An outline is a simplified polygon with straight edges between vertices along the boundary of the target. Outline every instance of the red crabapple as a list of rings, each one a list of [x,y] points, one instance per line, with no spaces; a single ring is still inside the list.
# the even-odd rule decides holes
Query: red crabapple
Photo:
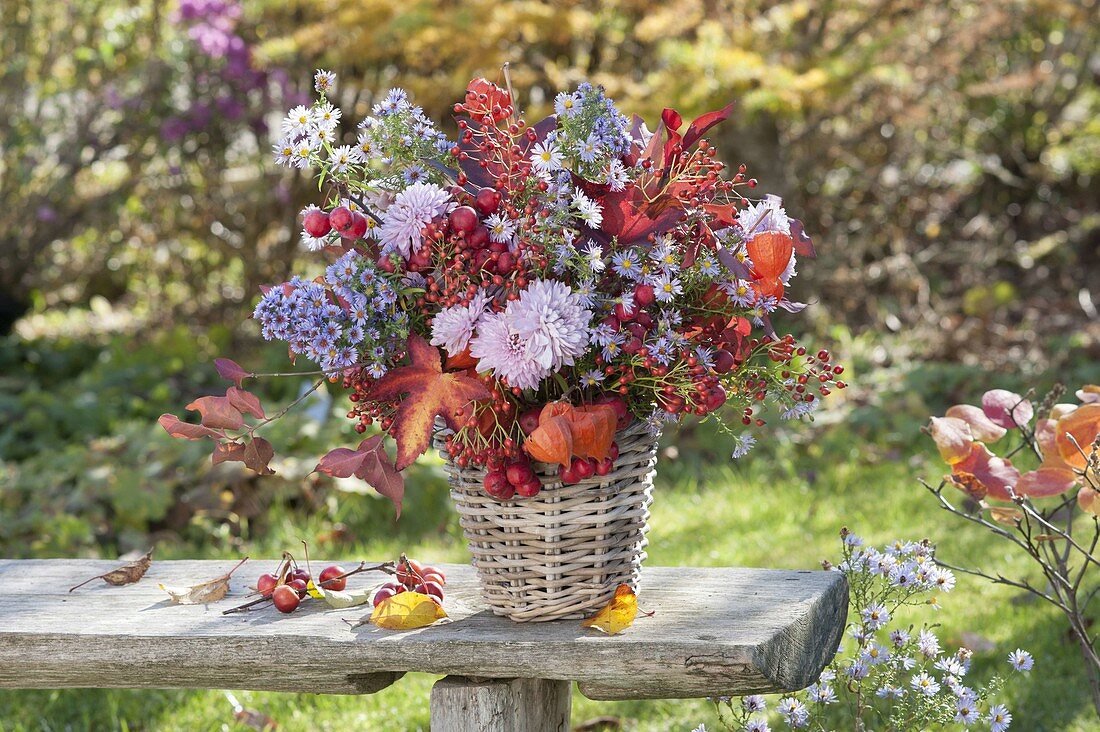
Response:
[[[288,585],[280,585],[274,589],[272,596],[273,602],[276,608],[283,613],[289,613],[294,611],[299,605],[301,599],[296,590]]]

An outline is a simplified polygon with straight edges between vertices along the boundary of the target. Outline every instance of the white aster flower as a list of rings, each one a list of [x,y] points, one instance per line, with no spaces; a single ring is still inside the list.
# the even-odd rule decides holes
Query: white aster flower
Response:
[[[284,135],[289,137],[296,138],[308,135],[314,126],[315,120],[313,111],[305,106],[299,105],[290,110],[286,118],[282,121],[281,126]]]
[[[369,133],[363,132],[358,135],[356,148],[361,162],[366,162],[374,155],[375,151],[374,143]]]
[[[331,172],[342,173],[346,171],[350,165],[356,162],[358,157],[356,149],[351,146],[346,145],[335,148],[330,157]]]
[[[890,619],[890,615],[886,607],[881,603],[872,603],[861,611],[861,615],[864,621],[871,630],[877,630],[883,627]]]
[[[604,181],[609,187],[612,192],[619,192],[624,190],[630,179],[628,171],[619,159],[612,159],[603,173]]]
[[[629,279],[636,280],[640,278],[642,273],[642,264],[638,255],[632,250],[619,251],[612,255],[612,266],[614,271],[621,276]]]
[[[595,369],[583,373],[580,377],[581,385],[585,387],[597,387],[604,380],[605,375],[602,371]]]
[[[280,165],[292,166],[294,162],[295,152],[295,143],[288,138],[283,138],[272,145],[272,152],[275,162]]]
[[[657,280],[654,286],[655,294],[656,299],[661,302],[671,302],[674,298],[682,293],[682,285],[679,279],[668,274],[662,274]]]
[[[593,273],[602,273],[606,268],[606,263],[603,258],[603,252],[602,248],[598,243],[590,242],[581,252],[585,262]]]
[[[558,146],[554,142],[545,141],[537,143],[532,149],[530,159],[533,169],[536,174],[547,174],[561,169],[563,158],[562,154]]]
[[[328,242],[327,237],[314,237],[307,232],[303,230],[300,237],[301,244],[310,251],[318,251],[324,248]]]
[[[580,109],[580,104],[581,100],[576,92],[560,92],[555,98],[554,106],[555,108],[555,113],[559,118],[564,117],[573,117]]]
[[[510,219],[499,214],[493,214],[486,218],[484,224],[488,228],[490,241],[502,243],[511,243],[515,234],[515,223]]]
[[[805,690],[810,701],[821,704],[831,704],[838,701],[836,694],[830,685],[826,683],[820,683],[812,685]]]
[[[577,296],[579,304],[583,307],[590,309],[595,305],[597,292],[595,282],[590,277],[577,283],[574,288],[574,294]]]
[[[950,592],[955,587],[956,579],[952,571],[946,568],[940,567],[933,567],[929,573],[929,586],[943,592]]]
[[[925,696],[933,696],[939,692],[940,688],[940,684],[931,676],[925,672],[921,672],[913,677],[910,681],[910,686],[919,693]]]
[[[316,91],[324,95],[331,93],[335,89],[336,83],[336,74],[328,70],[319,69],[315,71],[314,82]]]
[[[314,147],[307,138],[297,143],[294,153],[293,163],[295,168],[304,169],[311,167],[311,158],[314,152]]]
[[[785,719],[788,725],[794,728],[802,727],[806,725],[809,717],[809,713],[804,703],[797,699],[788,696],[787,698],[781,699],[777,706],[777,710]]]
[[[756,204],[750,204],[744,209],[739,212],[736,218],[745,240],[749,240],[756,235],[767,232],[778,232],[790,235],[790,221],[782,205],[782,199],[773,195],[767,195],[764,200]]]
[[[307,138],[312,146],[316,149],[321,149],[327,145],[332,146],[336,141],[336,137],[335,128],[315,127],[309,134]]]
[[[966,700],[959,700],[956,705],[956,712],[954,721],[965,726],[969,726],[978,720],[978,710],[972,701]]]
[[[730,456],[734,459],[739,459],[747,455],[756,443],[756,438],[748,434],[743,434],[734,438],[734,447]]]
[[[315,113],[315,122],[318,128],[329,131],[334,131],[338,125],[341,118],[341,111],[330,103],[326,102],[319,107]]]
[[[580,190],[575,190],[572,196],[572,206],[581,220],[591,228],[596,229],[602,224],[602,206],[589,198]]]
[[[990,732],[1003,732],[1008,729],[1012,721],[1012,716],[1007,708],[1003,705],[998,704],[993,706],[990,710],[988,718],[990,726]]]
[[[899,699],[904,695],[905,691],[903,688],[890,684],[885,684],[884,686],[876,690],[875,695],[881,698],[890,698]]]
[[[917,642],[918,650],[925,656],[929,658],[933,658],[939,655],[941,651],[938,639],[933,632],[927,629],[920,630]]]
[[[861,658],[866,661],[869,666],[876,666],[886,662],[890,659],[891,655],[889,651],[885,646],[875,643],[870,643],[861,654]]]

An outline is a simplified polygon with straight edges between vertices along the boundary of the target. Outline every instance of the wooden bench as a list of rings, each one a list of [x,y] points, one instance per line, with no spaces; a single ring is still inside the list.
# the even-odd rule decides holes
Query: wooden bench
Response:
[[[448,578],[446,608],[454,622],[408,632],[383,631],[369,624],[352,629],[340,619],[356,620],[369,612],[367,607],[332,611],[313,601],[286,617],[271,608],[225,616],[220,611],[240,603],[252,578],[275,567],[275,561],[249,561],[234,577],[229,598],[207,606],[172,605],[157,585],[188,585],[214,578],[233,565],[228,561],[155,561],[141,582],[119,588],[96,582],[69,594],[69,586],[118,566],[118,562],[83,560],[0,560],[0,688],[219,688],[347,694],[377,693],[410,671],[446,675],[431,691],[432,730],[568,730],[572,680],[586,697],[598,700],[699,697],[797,690],[812,683],[838,647],[846,619],[848,591],[842,575],[828,572],[647,567],[643,573],[639,605],[654,616],[640,617],[625,633],[609,638],[574,621],[519,624],[492,615],[479,600],[474,570],[468,566],[444,565]],[[374,583],[376,575],[363,575],[353,580]]]

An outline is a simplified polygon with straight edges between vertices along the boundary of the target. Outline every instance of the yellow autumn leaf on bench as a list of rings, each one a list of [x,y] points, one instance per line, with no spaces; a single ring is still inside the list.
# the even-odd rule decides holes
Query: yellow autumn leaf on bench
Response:
[[[614,597],[594,616],[581,622],[582,627],[591,628],[596,628],[610,635],[615,635],[630,627],[633,623],[638,613],[638,606],[636,594],[628,584],[621,584],[617,587]]]
[[[403,592],[384,600],[375,607],[370,617],[369,622],[381,628],[392,630],[409,630],[427,626],[448,617],[445,611],[429,595],[413,592]]]

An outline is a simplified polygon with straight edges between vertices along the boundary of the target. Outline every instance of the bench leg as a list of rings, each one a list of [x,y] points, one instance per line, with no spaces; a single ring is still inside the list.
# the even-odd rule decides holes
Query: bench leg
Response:
[[[539,679],[484,679],[449,676],[434,684],[431,694],[430,711],[432,732],[568,732],[571,707],[571,682]]]

